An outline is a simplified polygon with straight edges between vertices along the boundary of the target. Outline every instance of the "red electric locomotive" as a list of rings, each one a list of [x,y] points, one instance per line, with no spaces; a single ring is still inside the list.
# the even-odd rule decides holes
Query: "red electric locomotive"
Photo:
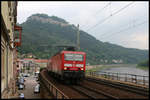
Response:
[[[49,60],[47,68],[49,72],[53,74],[53,75],[58,77],[63,80],[73,80],[77,81],[82,80],[85,76],[85,70],[86,58],[86,54],[85,52],[75,51],[64,51],[64,50],[56,54],[50,59]]]

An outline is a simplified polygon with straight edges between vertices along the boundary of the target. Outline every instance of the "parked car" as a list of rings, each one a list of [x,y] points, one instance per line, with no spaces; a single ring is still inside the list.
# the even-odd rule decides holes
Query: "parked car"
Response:
[[[34,93],[39,93],[40,91],[40,84],[37,84],[34,89]]]
[[[25,99],[24,96],[24,94],[22,93],[20,93],[19,98],[21,99]]]
[[[24,84],[19,84],[19,90],[23,90],[24,88]]]
[[[31,74],[27,74],[28,78],[30,75]]]
[[[38,79],[37,83],[40,84],[40,81]]]
[[[39,76],[34,76],[34,78],[37,78]]]
[[[20,77],[19,82],[19,83],[24,84],[25,79],[23,78],[25,77]]]
[[[40,84],[39,83],[35,86],[39,86],[40,88]]]
[[[23,74],[24,77],[28,77],[28,74],[26,73]]]
[[[36,81],[39,81],[39,78],[36,78]]]
[[[17,85],[19,88],[19,83],[20,85],[19,80],[20,79],[17,79],[16,83],[16,87]]]

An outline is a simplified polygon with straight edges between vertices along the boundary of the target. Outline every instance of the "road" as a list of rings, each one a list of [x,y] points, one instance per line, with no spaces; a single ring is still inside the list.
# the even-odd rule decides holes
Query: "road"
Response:
[[[25,89],[21,90],[19,90],[19,93],[24,93],[25,100],[26,99],[40,99],[41,97],[40,93],[36,93],[35,95],[34,90],[35,85],[36,87],[37,81],[36,83],[36,78],[35,78],[32,76],[28,77],[26,77],[25,80],[26,80],[24,84],[25,84]]]

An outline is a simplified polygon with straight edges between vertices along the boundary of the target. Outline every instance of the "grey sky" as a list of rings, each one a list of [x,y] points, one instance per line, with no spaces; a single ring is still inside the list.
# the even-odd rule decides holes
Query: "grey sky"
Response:
[[[64,19],[70,23],[75,25],[79,24],[80,25],[80,29],[85,31],[98,39],[104,42],[109,42],[111,43],[120,45],[125,47],[143,49],[149,49],[149,35],[149,27],[148,29],[149,23],[149,12],[148,10],[149,6],[148,2],[144,1],[133,1],[135,2],[129,1],[126,2],[120,1],[115,2],[111,1],[96,1],[94,2],[90,1],[84,2],[86,1],[81,1],[77,2],[73,1],[61,1],[63,2],[57,1],[50,1],[52,2],[44,1],[31,1],[19,1],[18,4],[18,9],[17,22],[20,23],[25,22],[27,18],[33,14],[38,13],[44,13],[49,15],[50,16],[54,15]],[[132,3],[132,4],[125,8],[121,10],[121,9],[130,3]],[[105,19],[112,14],[114,15],[105,20]],[[116,12],[120,10],[122,11],[115,14],[114,14]],[[97,24],[97,26],[93,27],[93,26]],[[99,24],[98,23],[98,22],[103,22]],[[104,6],[109,5],[106,7]]]

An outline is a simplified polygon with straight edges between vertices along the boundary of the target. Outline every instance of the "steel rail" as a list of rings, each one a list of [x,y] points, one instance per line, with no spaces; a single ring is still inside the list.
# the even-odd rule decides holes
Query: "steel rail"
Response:
[[[117,99],[118,100],[119,98],[110,94],[104,92],[96,89],[95,88],[87,87],[82,85],[82,87],[87,89],[91,91],[93,91],[99,94],[101,94],[111,99]]]
[[[119,83],[113,83],[105,80],[92,78],[88,77],[84,78],[89,81],[92,81],[97,83],[102,84],[113,87],[118,88],[122,90],[123,90],[134,93],[145,96],[149,96],[149,90],[146,90],[139,88],[127,85]]]
[[[76,86],[70,86],[70,88],[75,89],[73,90],[77,91],[83,95],[88,97],[90,99],[98,99],[96,97],[86,92],[86,94],[80,87]]]

